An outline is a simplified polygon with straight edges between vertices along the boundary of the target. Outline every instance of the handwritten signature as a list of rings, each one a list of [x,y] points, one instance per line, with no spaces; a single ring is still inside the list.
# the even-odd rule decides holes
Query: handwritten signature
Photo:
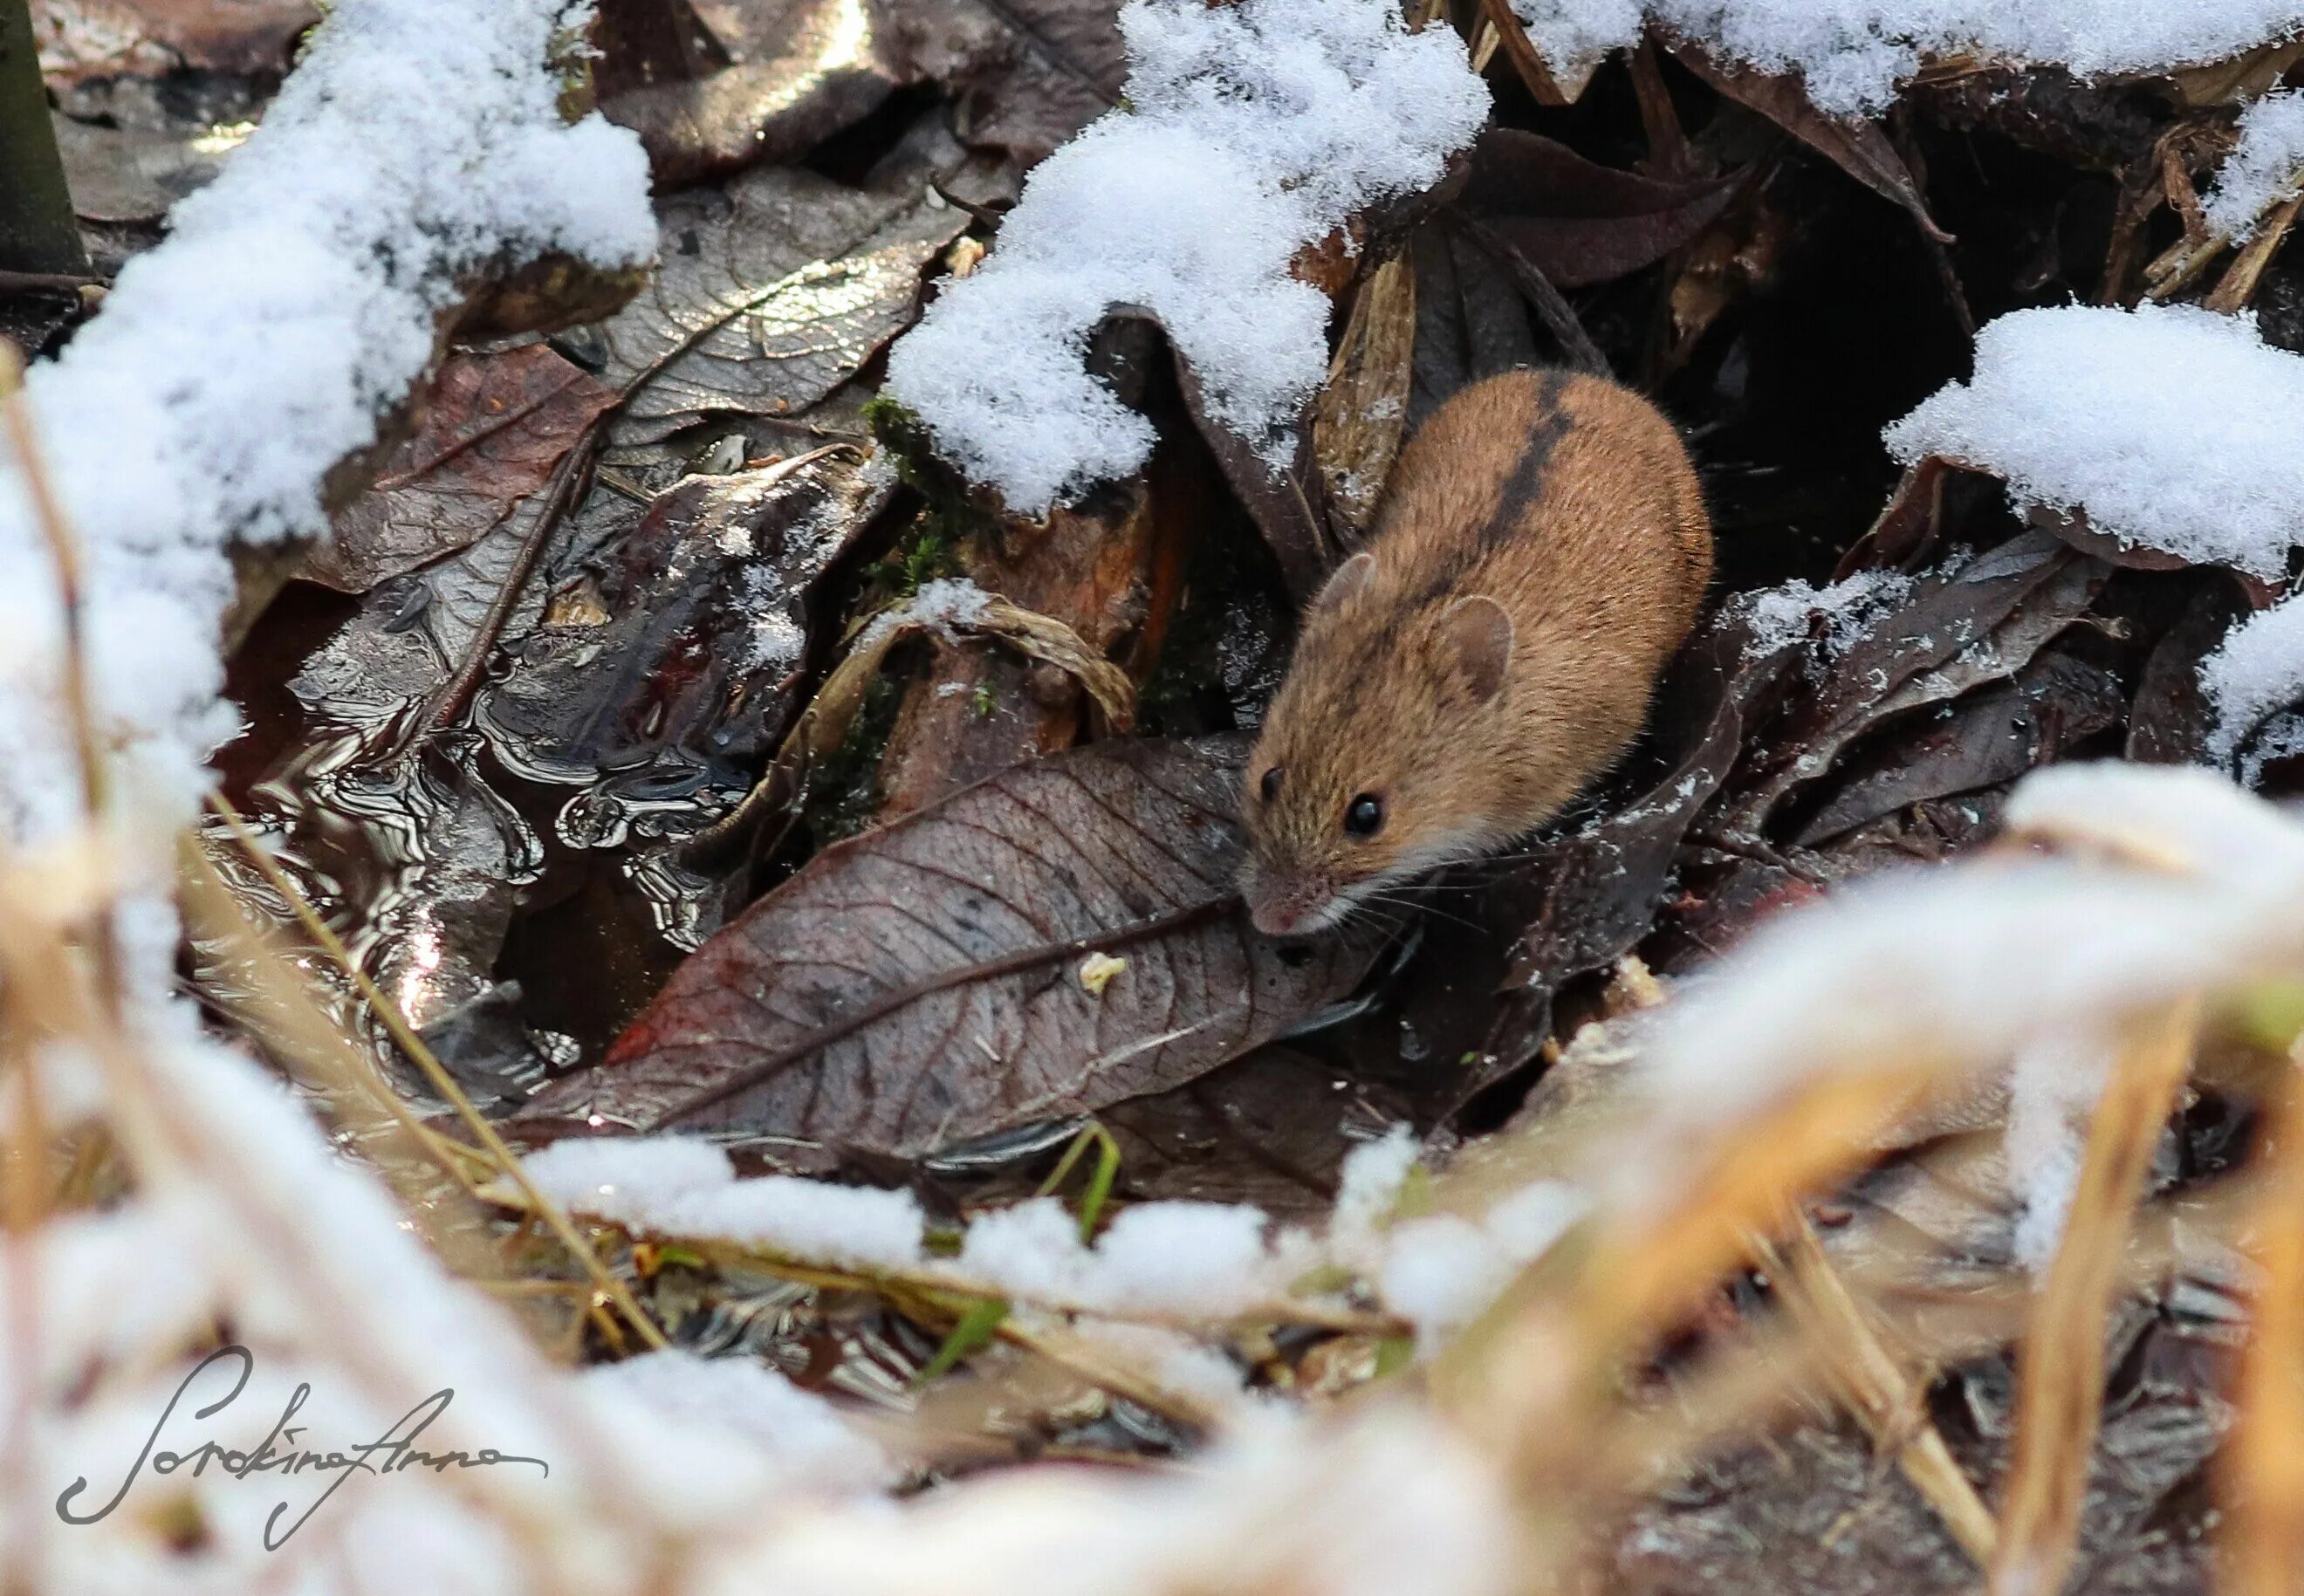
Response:
[[[196,1419],[207,1421],[231,1405],[245,1389],[255,1369],[255,1357],[247,1347],[228,1344],[212,1353],[185,1376],[109,1499],[90,1512],[74,1512],[72,1504],[89,1490],[87,1476],[79,1477],[57,1497],[56,1512],[66,1524],[82,1526],[100,1521],[118,1508],[148,1464],[156,1474],[169,1475],[187,1468],[198,1478],[211,1465],[236,1479],[267,1473],[285,1478],[312,1473],[333,1475],[326,1490],[284,1529],[277,1528],[292,1505],[284,1499],[267,1517],[263,1541],[267,1551],[279,1549],[356,1473],[386,1475],[421,1466],[436,1473],[513,1464],[533,1465],[548,1478],[550,1466],[539,1458],[502,1453],[493,1448],[431,1452],[415,1445],[423,1431],[445,1412],[455,1397],[453,1389],[441,1389],[415,1405],[377,1440],[341,1449],[316,1450],[302,1446],[303,1427],[291,1424],[312,1392],[309,1383],[298,1383],[264,1441],[252,1450],[236,1450],[208,1440],[188,1451],[155,1450],[159,1438],[191,1388],[211,1365],[232,1360],[240,1367],[231,1391],[193,1413]]]

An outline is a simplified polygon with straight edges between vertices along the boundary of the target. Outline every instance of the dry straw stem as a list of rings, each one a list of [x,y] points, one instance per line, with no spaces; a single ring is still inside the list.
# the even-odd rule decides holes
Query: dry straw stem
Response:
[[[2264,272],[2288,236],[2304,203],[2304,197],[2291,197],[2268,212],[2204,303],[2205,308],[2223,314],[2234,314],[2245,307],[2254,296]]]
[[[2061,1587],[2076,1549],[2088,1474],[2101,1414],[2105,1324],[2152,1155],[2188,1073],[2199,1026],[2200,1003],[2192,998],[2133,1027],[2092,1119],[2064,1235],[2037,1298],[2020,1356],[2012,1457],[2004,1488],[2002,1538],[1989,1573],[1992,1596],[2049,1596]]]
[[[2250,1254],[2259,1269],[2252,1336],[2242,1355],[2238,1381],[2236,1427],[2218,1463],[2226,1516],[2219,1544],[2220,1590],[2227,1596],[2292,1596],[2304,1575],[2304,1043],[2275,1090],[2264,1143],[2264,1162],[2244,1224]]]
[[[290,877],[249,830],[234,807],[221,792],[212,791],[208,800],[259,872],[289,905],[303,928],[350,979],[396,1043],[470,1129],[492,1161],[520,1191],[529,1208],[563,1244],[605,1299],[613,1304],[648,1348],[662,1349],[669,1343],[623,1280],[608,1269],[564,1214],[533,1186],[518,1159],[394,1005],[368,976]]]
[[[1416,321],[1416,277],[1404,252],[1384,261],[1361,283],[1326,380],[1315,399],[1312,426],[1315,459],[1328,486],[1330,504],[1356,535],[1367,529],[1402,443],[1407,413]]]
[[[1981,1567],[1990,1566],[1999,1535],[1996,1522],[1926,1414],[1921,1394],[1882,1339],[1871,1316],[1845,1285],[1804,1214],[1795,1212],[1789,1220],[1782,1246],[1760,1237],[1755,1251],[1780,1290],[1788,1310],[1825,1356],[1834,1384],[1885,1457],[1893,1458],[1964,1550]]]

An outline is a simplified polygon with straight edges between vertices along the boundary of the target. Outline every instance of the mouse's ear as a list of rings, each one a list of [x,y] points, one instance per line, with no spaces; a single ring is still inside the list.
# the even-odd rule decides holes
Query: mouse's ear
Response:
[[[1456,600],[1443,612],[1439,623],[1442,645],[1452,651],[1469,679],[1476,702],[1484,704],[1495,697],[1503,687],[1511,660],[1514,639],[1513,622],[1505,609],[1492,597],[1478,595]]]
[[[1338,568],[1315,595],[1308,609],[1310,613],[1334,610],[1365,587],[1373,571],[1375,562],[1372,553],[1363,552],[1353,556]]]

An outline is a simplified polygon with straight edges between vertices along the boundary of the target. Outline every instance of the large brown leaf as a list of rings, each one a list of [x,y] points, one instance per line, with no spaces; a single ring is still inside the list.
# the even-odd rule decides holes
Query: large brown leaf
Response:
[[[1232,880],[1241,853],[1232,800],[1244,739],[1230,737],[1190,742],[1108,741],[1017,767],[825,853],[693,955],[597,1069],[555,1085],[531,1103],[523,1119],[610,1121],[741,1132],[911,1156],[1009,1127],[1078,1113],[1179,1085],[1269,1039],[1351,989],[1372,957],[1375,939],[1363,933],[1290,945],[1255,934],[1236,905]],[[1099,949],[1126,964],[1097,994],[1080,981],[1082,960]]]
[[[1086,123],[1118,104],[1128,64],[1117,26],[1118,0],[901,0],[886,6],[881,25],[891,54],[901,57],[911,76],[942,81],[959,92],[961,137],[973,147],[1004,148],[1029,164],[1045,156]]]
[[[335,518],[333,538],[312,552],[303,574],[342,591],[358,593],[474,542],[539,490],[589,425],[615,401],[614,393],[541,343],[492,355],[459,355],[444,365],[418,435],[392,453],[368,490]]]
[[[656,279],[603,329],[608,352],[602,379],[625,393],[616,437],[626,443],[656,440],[714,413],[787,416],[804,410],[844,382],[913,319],[923,270],[966,224],[966,215],[936,199],[927,182],[961,162],[954,149],[946,166],[931,156],[886,174],[886,182],[856,189],[794,167],[755,170],[721,190],[699,190],[673,197],[659,207],[661,265]]]

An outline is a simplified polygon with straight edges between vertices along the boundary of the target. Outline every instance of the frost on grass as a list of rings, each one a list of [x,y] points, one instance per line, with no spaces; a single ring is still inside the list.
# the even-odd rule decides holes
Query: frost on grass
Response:
[[[2294,196],[2304,182],[2304,92],[2281,90],[2250,105],[2239,120],[2240,142],[2219,169],[2212,190],[2204,197],[2203,211],[2212,229],[2239,240],[2252,234],[2262,215],[2273,207]]]
[[[909,625],[925,628],[952,641],[957,631],[978,627],[987,613],[991,595],[966,578],[947,578],[924,583],[908,602],[882,612],[867,625],[855,647],[867,652],[899,627]]]
[[[2019,505],[2084,510],[2096,530],[2201,563],[2224,563],[2270,580],[2284,576],[2290,548],[2304,539],[2304,462],[2294,446],[2293,418],[2304,412],[2304,358],[2262,342],[2252,317],[2223,317],[2190,306],[2143,307],[2133,311],[2079,306],[2018,311],[1990,323],[1978,336],[1973,378],[1948,385],[1885,432],[1891,452],[1908,463],[1933,452],[2003,477]]]
[[[2047,1038],[2021,1051],[2012,1067],[2004,1153],[2010,1193],[2019,1211],[2012,1244],[2016,1261],[2035,1271],[2044,1271],[2059,1248],[2077,1187],[2089,1117],[2108,1079],[2113,1053],[2103,1037],[2082,1033]]]
[[[1606,52],[1636,43],[1648,21],[1766,72],[1800,73],[1816,105],[1837,114],[1874,114],[1887,108],[1900,86],[1929,57],[1970,54],[2068,67],[2082,76],[2147,72],[2218,60],[2304,30],[2304,5],[2294,0],[1513,0],[1540,54],[1572,80],[1582,77]]]
[[[1915,578],[1887,569],[1859,571],[1821,588],[1797,578],[1774,587],[1741,593],[1731,600],[1723,612],[1731,620],[1743,622],[1750,630],[1744,657],[1755,660],[1816,634],[1823,655],[1836,658],[1871,622],[1902,601],[1911,591]]]
[[[1327,364],[1326,296],[1289,274],[1292,258],[1372,202],[1430,185],[1483,122],[1489,97],[1449,29],[1408,33],[1392,0],[1251,0],[1212,7],[1195,0],[1132,0],[1120,18],[1131,61],[1124,110],[1107,114],[1035,170],[987,260],[970,277],[946,283],[941,298],[891,352],[888,391],[919,413],[944,456],[1028,513],[1137,469],[1149,455],[1154,431],[1083,367],[1089,334],[1115,306],[1139,306],[1157,317],[1199,376],[1216,419],[1255,443],[1269,445],[1320,381]]]
[[[563,126],[547,61],[555,38],[589,8],[572,0],[341,0],[255,133],[213,184],[175,207],[167,241],[125,266],[101,314],[28,384],[46,456],[89,559],[88,629],[100,708],[181,815],[199,791],[199,762],[235,728],[220,699],[217,621],[233,588],[226,542],[325,532],[320,482],[330,467],[375,439],[377,414],[402,396],[431,359],[436,318],[457,300],[459,281],[496,264],[558,250],[611,265],[644,261],[654,249],[644,158],[635,139],[596,116]],[[0,621],[12,643],[0,705],[0,815],[19,832],[47,831],[67,815],[77,793],[51,719],[58,621],[53,577],[12,462],[0,477]]]

